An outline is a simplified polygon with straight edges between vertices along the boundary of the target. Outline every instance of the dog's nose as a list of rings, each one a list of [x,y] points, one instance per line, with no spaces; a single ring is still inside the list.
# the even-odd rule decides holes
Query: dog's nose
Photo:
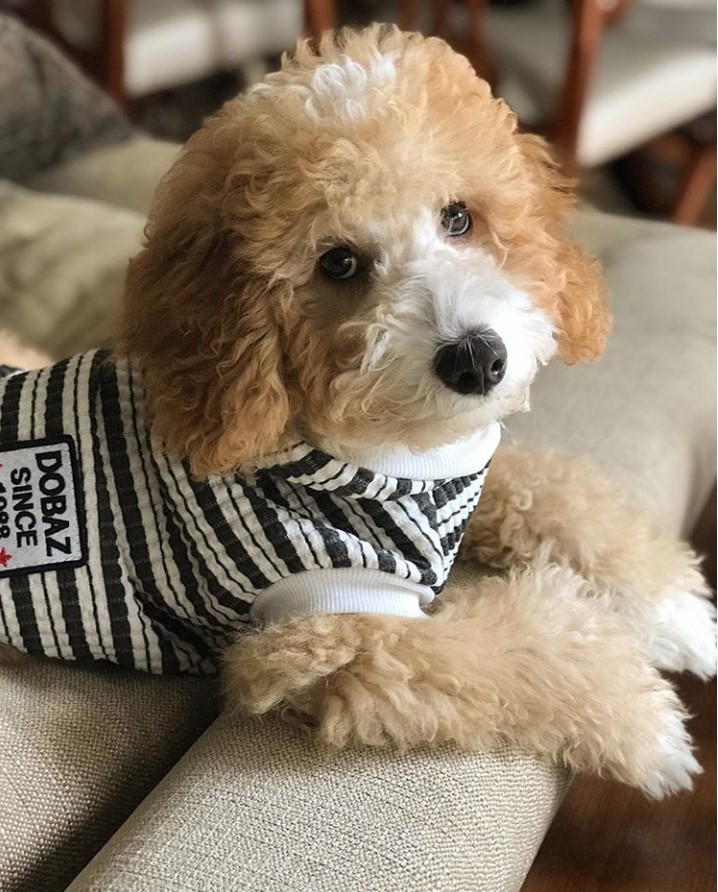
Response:
[[[434,366],[436,373],[443,383],[452,390],[463,395],[485,395],[502,380],[506,372],[507,358],[506,348],[500,337],[493,330],[469,334],[460,340],[448,343],[441,347],[435,355]]]

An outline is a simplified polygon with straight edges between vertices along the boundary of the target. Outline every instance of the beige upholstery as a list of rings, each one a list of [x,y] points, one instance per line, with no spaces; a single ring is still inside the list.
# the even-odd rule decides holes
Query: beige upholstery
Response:
[[[5,892],[54,892],[65,887],[115,828],[124,825],[72,885],[73,892],[266,891],[270,890],[408,892],[516,892],[565,789],[566,776],[535,757],[509,751],[465,757],[446,749],[436,753],[357,752],[330,759],[278,719],[258,722],[223,717],[208,730],[152,793],[150,789],[203,728],[215,710],[211,689],[200,681],[146,678],[41,663],[0,670],[0,828],[0,888]],[[675,529],[687,529],[715,478],[714,323],[714,239],[707,234],[586,213],[575,219],[579,237],[602,255],[615,290],[616,332],[605,360],[593,367],[545,369],[535,391],[533,414],[513,420],[510,431],[520,439],[593,454]],[[74,306],[81,296],[104,314],[117,299],[103,288],[86,288],[86,273],[95,256],[94,231],[104,231],[93,216],[84,234],[85,260],[62,268],[63,300],[47,303],[47,319],[35,317],[47,344],[55,321],[57,341],[68,346],[62,301]],[[35,215],[43,219],[42,196],[14,193],[15,213],[0,216],[0,243],[20,242]],[[140,237],[141,216],[104,207],[104,213],[123,221],[116,256],[106,267],[121,279],[131,241]],[[118,180],[132,190],[132,172],[142,170],[144,149],[139,142],[116,168],[108,162],[102,196],[118,194]],[[66,192],[87,196],[102,179],[90,163],[87,182],[78,163],[68,178]],[[25,281],[46,281],[38,267],[60,261],[42,252],[35,261],[28,247],[21,264]],[[0,318],[22,319],[11,288],[0,293]],[[66,197],[67,219],[77,225],[88,208],[86,200]],[[47,198],[49,233],[57,231],[56,198]],[[7,267],[7,254],[0,254],[0,282],[11,282],[15,272]]]
[[[81,197],[111,205],[105,212],[112,213],[115,207],[128,209],[146,215],[155,188],[161,177],[170,167],[178,152],[178,145],[136,135],[131,141],[97,149],[38,174],[28,183],[33,189]]]
[[[140,244],[144,222],[142,216],[118,208],[108,209],[104,204],[60,196],[43,195],[0,180],[0,289],[1,327],[10,329],[28,343],[56,356],[62,356],[94,346],[108,337],[116,328],[127,263]]]
[[[189,678],[169,680],[112,671],[89,671],[48,662],[27,663],[0,669],[0,888],[5,892],[57,892],[62,889],[161,778],[215,714],[214,688],[209,681]]]
[[[501,892],[519,888],[565,789],[566,775],[537,758],[504,749],[488,755],[459,755],[448,749],[402,755],[382,750],[329,755],[307,743],[299,732],[276,719],[261,721],[221,717],[140,808],[95,862],[70,886],[71,892],[160,892],[170,889],[199,892],[209,889],[266,892]]]
[[[59,358],[96,346],[116,332],[128,260],[140,247],[149,203],[156,185],[177,156],[178,146],[138,136],[126,142],[99,148],[37,174],[30,182],[31,189],[0,181],[0,327],[9,328],[25,341]]]
[[[658,13],[638,2],[622,21],[605,34],[580,126],[577,153],[579,164],[589,167],[600,165],[716,107],[715,4],[694,3],[663,4]],[[539,0],[522,6],[492,9],[489,19],[490,46],[499,70],[499,92],[525,122],[549,119],[554,115],[566,74],[569,34],[568,5],[562,0]]]

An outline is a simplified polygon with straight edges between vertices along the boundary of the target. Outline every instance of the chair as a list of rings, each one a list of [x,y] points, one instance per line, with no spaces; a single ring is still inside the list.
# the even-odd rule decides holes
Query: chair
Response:
[[[481,42],[493,58],[480,64],[494,76],[498,93],[510,103],[525,126],[545,132],[552,140],[568,174],[607,163],[661,135],[667,134],[716,109],[715,0],[615,0],[611,3],[600,0],[535,0],[515,6],[498,6],[486,11],[486,0],[467,0],[462,4],[436,0],[436,27],[449,35],[470,32],[479,20]],[[715,137],[700,145],[672,151],[686,158],[685,173],[672,216],[678,222],[694,222],[715,179]],[[403,24],[411,26],[413,1],[404,0]]]

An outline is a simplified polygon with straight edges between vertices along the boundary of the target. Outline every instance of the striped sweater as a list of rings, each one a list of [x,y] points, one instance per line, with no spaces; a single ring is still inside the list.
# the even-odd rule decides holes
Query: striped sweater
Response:
[[[479,499],[488,463],[498,441],[498,424],[463,442],[420,457],[396,449],[367,456],[361,464],[341,461],[303,442],[268,458],[254,475],[192,479],[185,463],[168,458],[150,436],[143,403],[141,378],[131,363],[111,360],[105,351],[92,351],[35,373],[0,368],[0,638],[29,653],[79,661],[102,660],[153,673],[215,674],[220,652],[253,620],[268,622],[319,613],[367,612],[419,617],[447,580],[466,522]]]

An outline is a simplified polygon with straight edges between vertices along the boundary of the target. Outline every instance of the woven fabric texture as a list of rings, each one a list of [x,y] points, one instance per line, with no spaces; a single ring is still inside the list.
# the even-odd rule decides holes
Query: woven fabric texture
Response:
[[[110,670],[86,670],[47,661],[27,662],[0,667],[0,888],[4,892],[60,892],[122,823],[216,714],[215,689],[206,679],[162,679]]]
[[[563,793],[568,775],[538,759],[506,749],[483,755],[460,755],[447,748],[406,754],[373,750],[332,754],[314,747],[300,733],[280,720],[231,719],[220,718],[133,816],[132,820],[67,890],[71,892],[272,892],[501,892],[519,888]]]

